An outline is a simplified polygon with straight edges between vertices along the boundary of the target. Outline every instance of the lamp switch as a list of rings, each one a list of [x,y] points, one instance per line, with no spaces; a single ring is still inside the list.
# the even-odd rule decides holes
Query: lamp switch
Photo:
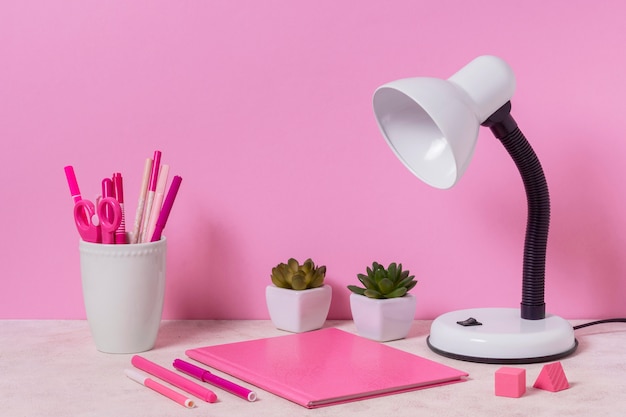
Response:
[[[469,318],[463,321],[457,321],[457,325],[458,324],[465,327],[476,326],[480,326],[483,324],[479,322],[474,318],[472,317]]]

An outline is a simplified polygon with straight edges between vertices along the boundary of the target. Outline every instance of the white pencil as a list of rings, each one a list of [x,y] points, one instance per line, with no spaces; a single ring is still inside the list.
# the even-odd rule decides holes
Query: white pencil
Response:
[[[138,242],[141,243],[149,242],[150,236],[147,236],[147,232],[150,215],[156,192],[156,188],[158,180],[158,176],[160,167],[161,152],[157,150],[154,154],[152,169],[147,194],[147,200],[144,209],[140,237]]]
[[[188,408],[192,408],[195,406],[194,401],[188,398],[182,394],[146,376],[135,370],[128,369],[124,372],[129,378],[159,393]]]
[[[131,238],[131,243],[140,243],[141,227],[143,220],[143,216],[146,196],[148,189],[153,162],[152,158],[147,158],[145,162],[144,170],[143,175],[141,186],[136,214],[134,224],[133,232]]]

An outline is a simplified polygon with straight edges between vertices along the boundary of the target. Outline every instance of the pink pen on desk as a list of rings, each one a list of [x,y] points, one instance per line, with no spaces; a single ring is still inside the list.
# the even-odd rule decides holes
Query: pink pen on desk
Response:
[[[173,367],[178,370],[197,379],[214,385],[251,402],[255,401],[257,397],[256,393],[252,391],[211,373],[209,371],[177,358],[173,363]]]
[[[162,232],[165,226],[173,205],[175,199],[181,184],[182,180],[181,176],[174,176],[167,195],[163,204],[163,206],[156,223],[154,233],[150,241],[152,242],[160,240]]]
[[[216,394],[210,390],[187,379],[153,362],[138,355],[134,355],[131,359],[132,365],[173,385],[209,403],[214,403],[217,399]]]
[[[149,221],[150,215],[154,201],[155,194],[158,181],[158,177],[160,166],[161,152],[157,150],[154,153],[153,163],[148,190],[146,204],[144,209],[142,226],[141,227],[141,236],[139,242],[143,243],[148,242],[149,236],[147,236],[147,232]]]

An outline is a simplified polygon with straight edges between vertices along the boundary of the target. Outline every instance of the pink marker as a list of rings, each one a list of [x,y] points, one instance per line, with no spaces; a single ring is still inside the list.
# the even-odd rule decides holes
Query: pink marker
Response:
[[[71,195],[73,199],[74,203],[83,200],[81,194],[74,171],[73,166],[69,165],[64,168]],[[87,212],[81,213],[83,224],[88,224],[89,220]]]
[[[69,165],[64,168],[71,195],[75,203],[81,200],[82,198],[80,191],[74,171],[73,166]]]
[[[129,378],[159,393],[188,408],[192,408],[195,406],[194,401],[190,399],[166,386],[155,381],[149,378],[142,375],[141,373],[134,370],[126,369],[125,373]]]
[[[252,391],[211,373],[209,371],[177,358],[173,363],[174,368],[184,373],[202,381],[207,382],[214,385],[251,402],[255,401],[257,397],[256,393]]]
[[[134,355],[131,360],[133,366],[159,378],[195,396],[209,403],[214,403],[217,399],[216,394],[202,386],[182,377],[174,372],[169,370],[138,355]]]

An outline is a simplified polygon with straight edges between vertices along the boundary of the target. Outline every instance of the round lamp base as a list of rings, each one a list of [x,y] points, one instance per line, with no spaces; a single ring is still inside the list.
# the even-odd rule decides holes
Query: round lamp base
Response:
[[[442,315],[433,321],[430,335],[427,340],[428,346],[435,352],[443,356],[460,360],[483,363],[500,364],[524,364],[554,361],[572,354],[576,350],[578,343],[574,336],[573,328],[570,323],[560,317],[548,314],[544,320],[522,320],[519,309],[499,308],[483,308],[453,311]]]

